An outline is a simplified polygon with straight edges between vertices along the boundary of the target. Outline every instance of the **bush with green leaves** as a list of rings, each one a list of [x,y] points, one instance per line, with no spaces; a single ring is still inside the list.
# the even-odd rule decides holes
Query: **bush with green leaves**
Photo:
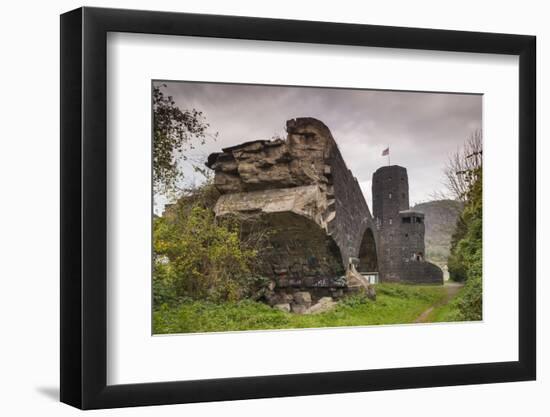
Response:
[[[173,305],[180,301],[174,285],[175,279],[175,274],[171,265],[166,258],[160,257],[155,257],[153,269],[153,280],[152,284],[153,300],[153,304],[155,307],[164,304]]]
[[[176,206],[176,212],[171,215],[154,219],[154,261],[153,282],[155,306],[176,301],[183,298],[217,301],[236,301],[249,295],[258,279],[253,272],[253,267],[256,257],[256,250],[245,246],[239,238],[239,225],[233,221],[217,221],[212,209],[194,204],[189,210]]]
[[[458,320],[481,320],[482,316],[482,205],[482,169],[478,168],[475,173],[475,178],[468,193],[468,199],[460,218],[452,243],[451,253],[448,262],[450,276],[452,280],[465,282],[465,288],[455,303],[458,309]]]
[[[357,294],[348,295],[342,299],[339,305],[342,307],[347,307],[354,308],[362,305],[371,302],[365,293],[359,293]]]

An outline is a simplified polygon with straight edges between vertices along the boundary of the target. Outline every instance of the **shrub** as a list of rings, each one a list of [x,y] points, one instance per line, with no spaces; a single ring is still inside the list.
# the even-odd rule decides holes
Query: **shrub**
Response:
[[[457,300],[458,315],[457,320],[480,320],[482,316],[482,172],[480,167],[475,174],[476,181],[472,185],[468,193],[468,201],[460,217],[457,231],[453,237],[453,243],[448,264],[450,275],[453,280],[466,282],[464,290]]]
[[[340,307],[346,307],[355,308],[364,304],[366,304],[370,302],[370,301],[365,293],[361,293],[357,294],[349,295],[343,298],[340,303]]]
[[[475,277],[470,277],[467,281],[463,291],[456,301],[456,305],[458,310],[457,319],[466,321],[477,320],[482,320],[482,280],[480,275]]]
[[[153,272],[152,293],[153,291],[153,304],[155,308],[163,304],[174,305],[178,300],[178,296],[175,290],[174,281],[176,277],[170,264],[166,262],[164,258],[159,258],[154,261]]]
[[[256,258],[256,251],[243,245],[240,240],[238,226],[233,222],[217,222],[213,210],[196,204],[189,209],[183,207],[177,208],[169,217],[155,218],[153,236],[154,244],[154,295],[156,304],[171,301],[179,297],[187,297],[193,299],[208,299],[214,301],[236,301],[247,295],[253,288],[257,280],[253,273],[253,265]]]

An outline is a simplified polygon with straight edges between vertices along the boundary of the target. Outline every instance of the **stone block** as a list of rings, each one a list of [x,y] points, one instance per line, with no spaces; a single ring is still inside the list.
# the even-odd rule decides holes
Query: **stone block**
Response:
[[[291,305],[291,311],[296,314],[304,314],[308,310],[308,306],[300,304],[294,304],[296,303],[292,304]]]
[[[306,306],[306,309],[310,307],[312,302],[311,295],[309,292],[305,291],[294,292],[294,303],[298,305],[302,305]]]
[[[332,298],[333,297],[322,297],[318,302],[308,309],[305,313],[306,314],[318,314],[329,311],[334,308],[337,304]]]
[[[290,304],[286,303],[282,304],[276,304],[272,307],[275,309],[286,312],[290,312],[291,311],[291,307]]]

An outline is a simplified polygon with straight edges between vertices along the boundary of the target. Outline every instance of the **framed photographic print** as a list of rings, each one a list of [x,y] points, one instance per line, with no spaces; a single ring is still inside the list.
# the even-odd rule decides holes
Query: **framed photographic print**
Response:
[[[535,38],[531,36],[146,11],[82,8],[61,15],[61,402],[86,409],[532,380],[536,376],[535,257]]]

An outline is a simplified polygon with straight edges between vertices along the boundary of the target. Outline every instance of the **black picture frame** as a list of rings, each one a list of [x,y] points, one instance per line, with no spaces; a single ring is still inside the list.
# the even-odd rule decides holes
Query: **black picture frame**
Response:
[[[536,376],[536,118],[536,38],[532,36],[273,19],[95,8],[85,7],[63,14],[61,18],[61,337],[61,401],[82,409],[105,408],[351,392],[534,380]],[[107,182],[106,40],[108,32],[120,32],[328,44],[516,55],[519,59],[519,294],[519,361],[506,362],[264,376],[107,386],[107,315],[106,306]]]

